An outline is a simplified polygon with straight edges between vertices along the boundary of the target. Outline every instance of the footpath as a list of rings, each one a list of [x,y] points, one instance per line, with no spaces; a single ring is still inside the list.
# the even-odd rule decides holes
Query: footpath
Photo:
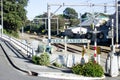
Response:
[[[50,66],[47,67],[45,66],[36,65],[32,63],[28,60],[21,57],[17,55],[13,52],[2,42],[1,43],[1,44],[6,52],[6,54],[7,54],[14,65],[15,66],[20,70],[22,70],[28,72],[29,75],[39,76],[44,77],[54,78],[68,80],[88,80],[95,79],[93,80],[100,79],[104,79],[104,77],[100,78],[96,77],[95,78],[89,77],[80,76],[70,73],[71,72],[70,69],[66,68],[62,69],[63,68],[58,68]]]
[[[102,79],[109,80],[118,80],[116,79],[115,79],[111,78],[113,79],[102,77],[103,78],[93,77],[95,78],[91,77],[86,77],[73,74],[69,68],[59,68],[51,66],[45,67],[47,66],[44,66],[36,65],[31,62],[29,61],[31,60],[25,59],[21,56],[22,55],[17,54],[17,51],[16,54],[7,47],[4,42],[1,42],[1,44],[6,52],[6,53],[9,57],[12,63],[19,69],[27,72],[29,75],[33,75],[42,77],[46,77],[58,79],[69,80],[93,80],[91,79],[96,80],[104,80]]]

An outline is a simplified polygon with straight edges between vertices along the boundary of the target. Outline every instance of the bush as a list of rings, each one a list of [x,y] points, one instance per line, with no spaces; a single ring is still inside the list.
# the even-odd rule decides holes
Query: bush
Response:
[[[4,29],[3,31],[5,35],[6,33],[7,35],[15,37],[15,38],[19,38],[19,33],[17,31],[9,30],[9,31]]]
[[[99,65],[99,64],[92,62],[88,62],[88,63],[84,65],[83,74],[85,76],[98,77],[99,77],[103,76],[104,72],[102,66]]]
[[[57,63],[58,62],[54,62],[53,65],[54,66],[58,67],[62,67],[62,65]]]
[[[32,62],[39,65],[46,65],[46,66],[50,64],[50,59],[48,54],[46,53],[44,53],[39,56],[33,56],[32,58]]]
[[[82,75],[83,73],[83,65],[79,64],[76,65],[72,67],[72,72],[75,74]]]
[[[39,64],[40,57],[36,56],[33,56],[32,58],[32,62],[36,64]]]
[[[50,64],[50,58],[48,54],[46,53],[44,53],[40,55],[40,57],[39,64],[42,65],[46,65],[46,66]]]
[[[102,66],[101,66],[98,64],[93,62],[89,62],[83,65],[79,64],[72,67],[73,74],[74,73],[80,75],[91,77],[99,77],[103,76],[104,72]]]

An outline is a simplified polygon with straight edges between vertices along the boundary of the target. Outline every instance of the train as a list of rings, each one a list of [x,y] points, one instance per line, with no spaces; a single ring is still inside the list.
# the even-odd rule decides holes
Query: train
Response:
[[[84,27],[79,26],[75,27],[71,27],[65,30],[64,34],[69,37],[72,38],[86,38],[92,40],[90,41],[94,41],[94,30],[90,29],[90,27]],[[97,36],[95,37],[97,37],[97,41],[100,42],[105,42],[109,40],[108,37],[108,32],[110,31],[110,27],[108,26],[103,26],[95,28],[97,29],[97,34],[96,32]]]

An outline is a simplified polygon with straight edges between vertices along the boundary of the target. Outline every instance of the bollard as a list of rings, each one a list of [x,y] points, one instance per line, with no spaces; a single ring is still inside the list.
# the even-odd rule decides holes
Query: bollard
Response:
[[[115,46],[113,45],[111,45],[111,49],[110,58],[110,72],[109,73],[111,77],[115,77],[119,75],[118,66],[117,55],[115,51]]]
[[[106,60],[105,69],[107,74],[109,74],[110,70],[110,54],[112,53],[109,53]]]
[[[98,64],[100,64],[100,60],[101,48],[99,47],[97,47],[97,60]]]
[[[90,49],[90,42],[92,41],[88,40],[87,47],[87,49]]]
[[[85,44],[82,48],[82,57],[83,59],[85,52],[86,54],[86,47]]]

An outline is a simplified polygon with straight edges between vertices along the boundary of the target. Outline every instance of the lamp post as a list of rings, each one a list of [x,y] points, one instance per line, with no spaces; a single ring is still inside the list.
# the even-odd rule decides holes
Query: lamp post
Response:
[[[1,28],[2,26],[1,31],[1,37],[3,33],[3,0],[1,0]]]

